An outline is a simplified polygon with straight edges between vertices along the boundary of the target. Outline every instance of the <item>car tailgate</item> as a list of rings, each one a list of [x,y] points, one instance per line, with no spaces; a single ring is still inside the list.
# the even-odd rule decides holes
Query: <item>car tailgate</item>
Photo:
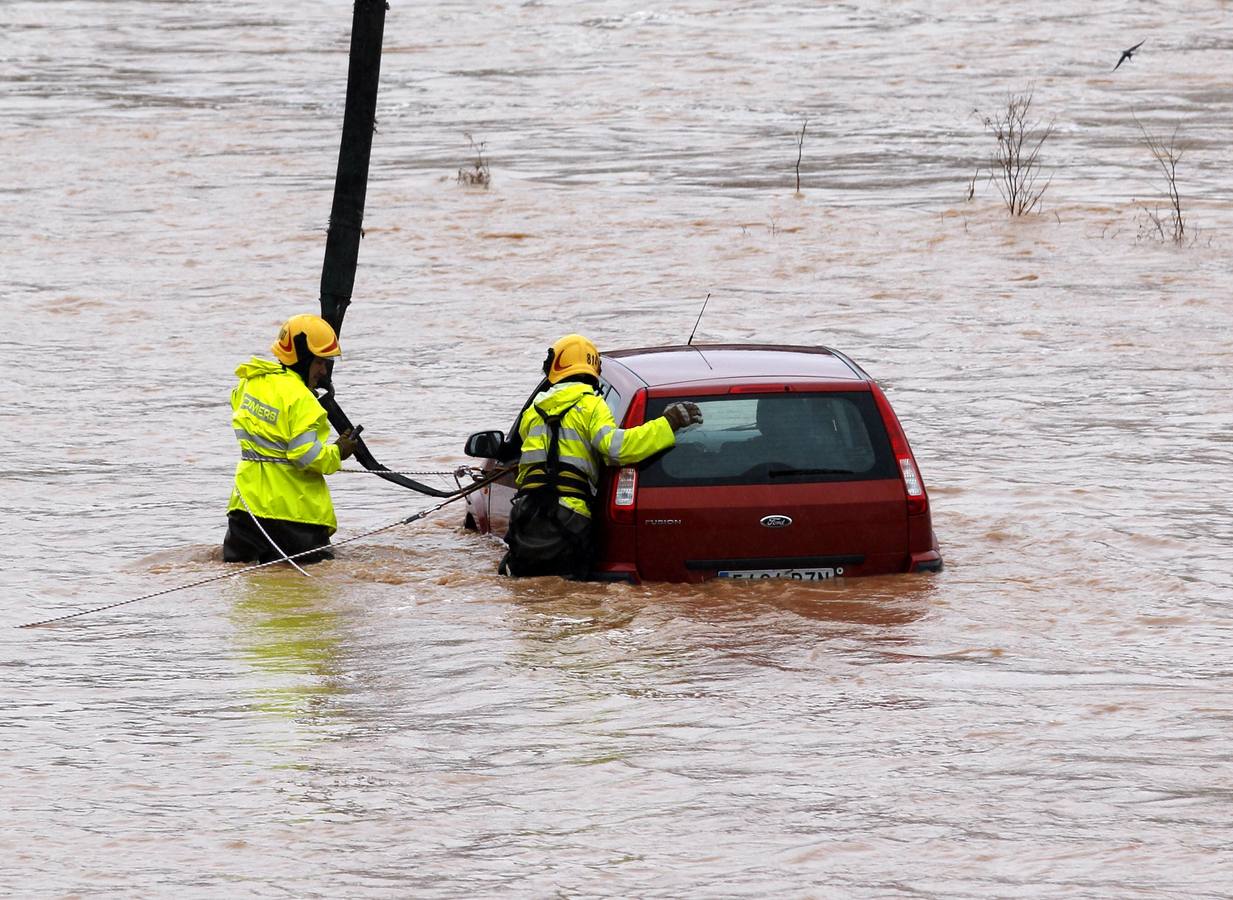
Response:
[[[836,574],[864,575],[903,571],[907,558],[908,525],[902,485],[892,478],[866,481],[772,485],[649,487],[638,490],[636,518],[638,571],[643,579],[696,581],[715,576],[720,570],[833,569]]]

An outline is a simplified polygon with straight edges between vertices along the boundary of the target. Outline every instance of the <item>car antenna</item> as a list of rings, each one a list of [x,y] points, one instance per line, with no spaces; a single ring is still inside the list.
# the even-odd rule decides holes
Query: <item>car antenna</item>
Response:
[[[692,347],[692,340],[696,332],[698,326],[704,313],[711,294],[708,292],[692,331],[687,341],[687,347]],[[699,348],[694,348],[699,354],[707,365],[709,369],[714,369]]]

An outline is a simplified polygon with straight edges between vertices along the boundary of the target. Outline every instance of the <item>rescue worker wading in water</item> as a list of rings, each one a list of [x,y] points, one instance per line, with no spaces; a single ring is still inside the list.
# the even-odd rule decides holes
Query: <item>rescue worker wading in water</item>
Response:
[[[594,539],[591,507],[595,499],[603,464],[618,466],[634,464],[675,445],[674,431],[703,420],[698,406],[688,402],[670,404],[662,416],[630,429],[619,429],[609,408],[598,392],[601,361],[595,345],[582,335],[573,334],[560,338],[548,351],[543,370],[551,387],[536,395],[521,417],[517,431],[521,440],[517,485],[506,541],[510,548],[500,565],[501,573],[519,576],[558,575],[578,579],[588,576],[593,554]]]
[[[334,329],[321,317],[306,314],[292,317],[283,325],[271,349],[278,363],[255,357],[235,369],[240,382],[231,394],[232,424],[241,449],[228,510],[228,530],[223,543],[223,559],[228,562],[268,562],[318,547],[326,549],[297,558],[299,564],[334,558],[327,545],[338,524],[324,476],[335,473],[354,450],[356,442],[347,431],[332,444],[327,443],[330,432],[327,415],[313,390],[328,376],[327,360],[342,355]]]

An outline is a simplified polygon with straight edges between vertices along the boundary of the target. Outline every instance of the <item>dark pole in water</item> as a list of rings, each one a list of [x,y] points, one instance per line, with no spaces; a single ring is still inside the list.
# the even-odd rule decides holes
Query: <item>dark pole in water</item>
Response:
[[[345,110],[333,199],[321,279],[320,315],[340,333],[347,308],[351,302],[357,265],[375,119],[385,16],[388,6],[385,0],[354,0]],[[368,470],[389,481],[430,496],[447,497],[455,493],[431,487],[389,470],[374,457],[335,398],[330,360],[330,377],[322,385],[326,391],[319,399],[337,433],[352,431],[356,438],[355,459]]]
[[[321,279],[320,314],[339,332],[352,295],[357,264],[375,119],[385,16],[388,7],[385,0],[355,0],[354,4],[345,110],[333,200]]]

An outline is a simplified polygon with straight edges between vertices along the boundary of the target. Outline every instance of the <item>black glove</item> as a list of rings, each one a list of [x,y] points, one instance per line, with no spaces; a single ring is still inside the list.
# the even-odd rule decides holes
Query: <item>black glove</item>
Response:
[[[697,404],[689,401],[681,401],[669,405],[664,411],[664,415],[674,432],[693,424],[700,424],[703,420],[702,414]]]
[[[352,456],[356,448],[358,441],[358,435],[353,435],[353,429],[349,429],[340,435],[335,442],[339,449],[341,459],[345,460]]]

